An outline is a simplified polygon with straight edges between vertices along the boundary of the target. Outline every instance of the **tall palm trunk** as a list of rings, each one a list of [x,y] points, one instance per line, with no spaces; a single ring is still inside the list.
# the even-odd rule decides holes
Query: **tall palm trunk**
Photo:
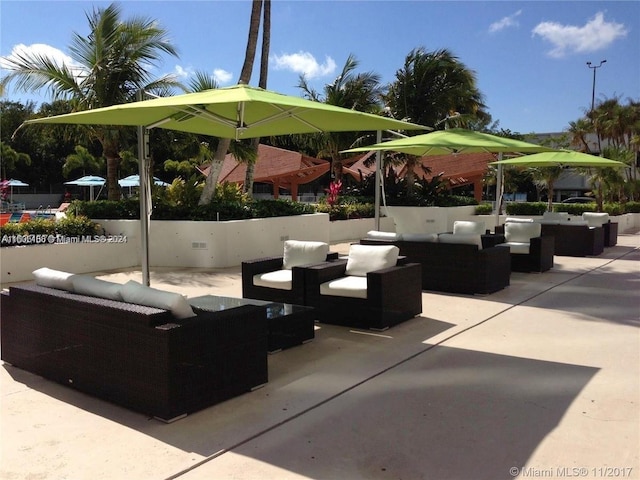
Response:
[[[263,33],[260,70],[259,87],[265,89],[267,88],[268,66],[268,61],[270,46],[271,3],[271,0],[263,0]],[[257,161],[257,155],[260,142],[260,138],[254,138],[252,141],[252,149],[256,152],[255,160],[248,161],[245,177],[244,188],[244,192],[250,196],[252,195],[254,179],[255,162]]]
[[[238,84],[248,84],[250,80],[253,67],[260,24],[260,16],[263,0],[253,0],[247,46],[245,56],[245,58]],[[231,139],[221,138],[212,161],[212,165],[199,201],[200,205],[209,204],[215,192],[218,178],[226,155],[228,151]]]

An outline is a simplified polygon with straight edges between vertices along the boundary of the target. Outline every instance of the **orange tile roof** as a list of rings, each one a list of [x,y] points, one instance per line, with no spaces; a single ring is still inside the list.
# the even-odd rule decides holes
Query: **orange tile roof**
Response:
[[[297,186],[308,183],[320,177],[330,169],[330,162],[304,155],[300,153],[266,145],[260,144],[258,148],[258,155],[254,170],[254,181],[260,183],[269,183],[290,191],[293,197],[297,197]],[[220,183],[244,183],[246,172],[246,164],[238,162],[232,154],[228,154],[225,158],[218,181]],[[199,170],[208,177],[210,167],[206,167]]]
[[[429,179],[442,172],[443,178],[448,179],[455,185],[461,185],[465,183],[471,183],[473,177],[483,176],[486,172],[488,168],[488,163],[497,160],[496,154],[482,153],[453,154],[436,156],[426,156],[421,158],[421,162],[424,167],[428,167],[432,172],[426,175],[420,166],[416,166],[414,170],[417,176]],[[355,179],[359,180],[361,171],[364,177],[375,171],[375,165],[368,167],[363,164],[376,153],[374,152],[369,152],[365,154],[357,156],[345,161],[346,165],[343,169],[343,173],[352,175]],[[395,167],[396,172],[399,176],[403,176],[405,172],[406,166]]]

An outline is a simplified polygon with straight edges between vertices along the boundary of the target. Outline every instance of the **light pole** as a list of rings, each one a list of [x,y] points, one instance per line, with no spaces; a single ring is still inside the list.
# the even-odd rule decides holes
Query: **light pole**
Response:
[[[588,67],[588,68],[593,69],[593,74],[592,93],[592,97],[591,108],[590,112],[593,113],[594,108],[595,96],[596,71],[599,68],[605,63],[608,61],[606,59],[600,61],[599,65],[595,66],[596,65],[592,66],[592,62],[588,61],[586,63]]]

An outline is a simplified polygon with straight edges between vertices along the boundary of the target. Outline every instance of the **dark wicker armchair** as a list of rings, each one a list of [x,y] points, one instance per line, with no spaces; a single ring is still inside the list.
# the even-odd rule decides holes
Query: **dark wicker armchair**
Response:
[[[612,222],[608,213],[588,212],[584,212],[582,215],[582,219],[588,223],[592,227],[602,226],[604,230],[604,247],[611,247],[617,245],[618,227],[618,222]]]
[[[326,293],[328,287],[338,280],[349,279],[352,272],[347,271],[349,260],[339,260],[305,268],[306,298],[308,305],[314,307],[320,322],[368,329],[383,330],[414,317],[422,312],[421,269],[420,264],[415,263],[397,264],[368,272],[363,276],[366,281],[366,291],[364,297],[346,296],[343,291],[340,295]],[[374,248],[386,248],[356,245],[352,245],[352,251],[355,247]],[[359,281],[363,281],[362,275]]]
[[[283,256],[260,258],[242,262],[242,298],[247,298],[292,304],[305,305],[305,280],[303,266],[307,264],[314,264],[337,259],[339,254],[328,252],[329,245],[319,242],[308,242],[286,241],[285,246],[285,252]],[[294,262],[291,258],[292,252],[298,248],[300,252],[307,246],[314,245],[324,252],[317,251],[304,259],[304,254],[300,254]]]
[[[554,237],[555,241],[554,251],[555,255],[580,257],[587,256],[595,256],[599,255],[603,252],[605,236],[603,227],[590,227],[586,223],[582,224],[578,224],[574,220],[569,222],[552,224],[542,224],[542,235],[549,235]]]
[[[508,224],[496,226],[495,231],[496,235],[503,235],[506,241],[497,245],[500,246],[509,246],[511,255],[511,270],[519,272],[545,272],[552,268],[554,264],[555,240],[553,236],[549,235],[542,235],[541,225],[537,223],[506,223]],[[530,228],[535,231],[530,235],[521,233]]]

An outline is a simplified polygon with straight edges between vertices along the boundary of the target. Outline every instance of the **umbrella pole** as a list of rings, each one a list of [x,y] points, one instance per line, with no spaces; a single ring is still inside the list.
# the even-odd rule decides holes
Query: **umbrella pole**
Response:
[[[495,217],[495,227],[499,226],[500,222],[500,216],[502,204],[503,176],[503,165],[498,164],[497,168],[496,179],[496,194]],[[501,161],[503,158],[502,152],[499,152],[498,157],[498,161]]]
[[[138,126],[138,153],[140,184],[140,193],[139,197],[140,205],[141,251],[141,266],[143,285],[150,286],[149,248],[149,230],[151,206],[151,201],[149,193],[148,168],[146,153],[146,139],[148,135],[144,126]]]
[[[377,149],[376,154],[375,184],[376,185],[375,194],[375,230],[380,232],[380,215],[381,193],[381,181],[382,177],[381,172],[381,151]],[[376,142],[379,143],[382,141],[382,131],[378,129]]]

